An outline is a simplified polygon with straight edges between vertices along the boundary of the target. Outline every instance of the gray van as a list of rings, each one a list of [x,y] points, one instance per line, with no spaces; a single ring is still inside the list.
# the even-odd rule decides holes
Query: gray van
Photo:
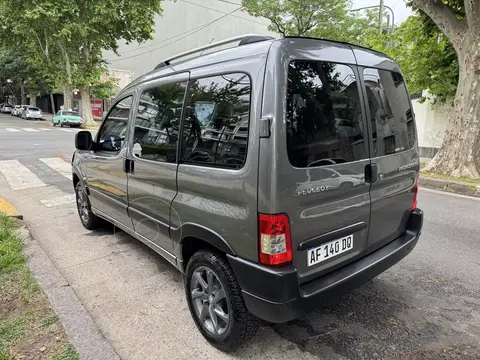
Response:
[[[81,222],[88,229],[96,229],[106,220],[152,248],[184,274],[187,301],[196,325],[207,340],[224,351],[231,351],[254,334],[260,318],[273,323],[287,322],[382,273],[412,251],[420,237],[424,214],[417,206],[419,162],[414,114],[403,76],[397,64],[381,53],[345,43],[310,38],[288,37],[280,39],[249,35],[229,39],[184,53],[164,61],[153,70],[127,86],[117,97],[93,141],[90,132],[79,132],[76,137],[76,151],[72,160],[73,180]]]

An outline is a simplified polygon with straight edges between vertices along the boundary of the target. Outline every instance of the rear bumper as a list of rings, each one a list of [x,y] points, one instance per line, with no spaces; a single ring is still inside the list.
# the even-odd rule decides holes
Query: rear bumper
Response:
[[[292,265],[280,268],[269,268],[232,256],[228,256],[242,290],[245,303],[250,312],[260,318],[273,323],[280,323],[292,320],[313,309],[332,298],[337,297],[359,286],[383,272],[398,262],[411,252],[418,242],[423,224],[423,211],[416,209],[411,214],[406,231],[402,236],[370,254],[335,271],[306,283],[299,285],[295,268]]]
[[[79,122],[71,121],[60,121],[61,124],[70,126],[75,125],[79,126],[83,124],[82,122],[78,121]]]

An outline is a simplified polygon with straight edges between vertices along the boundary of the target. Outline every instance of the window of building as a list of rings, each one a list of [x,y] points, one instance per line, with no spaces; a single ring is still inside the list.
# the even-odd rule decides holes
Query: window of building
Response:
[[[102,151],[119,152],[124,145],[126,133],[127,132],[129,116],[133,100],[132,96],[129,96],[116,103],[114,107],[111,110],[101,127],[98,138],[97,150]]]
[[[218,76],[192,80],[190,86],[186,107],[186,113],[183,130],[182,147],[182,162],[187,163],[204,165],[223,168],[238,169],[244,166],[247,152],[250,100],[250,78],[245,74],[229,74]]]
[[[414,122],[408,94],[402,75],[396,72],[367,68],[363,73],[370,114],[370,119],[373,136],[374,148],[374,157],[382,156],[396,153],[410,149],[415,145],[416,139],[416,135]]]
[[[176,163],[177,142],[180,124],[180,120],[186,87],[186,82],[172,84],[160,85],[144,91],[141,95],[138,108],[135,119],[135,125],[133,147],[133,152],[135,156],[143,159],[166,162]]]
[[[289,64],[288,77],[287,100],[287,150],[290,163],[296,167],[315,167],[355,161],[366,158],[362,114],[357,81],[353,71],[349,66],[331,63],[315,61],[295,61]]]

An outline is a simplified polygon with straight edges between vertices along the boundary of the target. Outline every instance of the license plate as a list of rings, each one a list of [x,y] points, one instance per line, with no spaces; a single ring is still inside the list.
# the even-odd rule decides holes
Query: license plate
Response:
[[[336,240],[326,243],[314,248],[308,250],[307,257],[307,265],[310,266],[315,265],[321,262],[339,255],[349,250],[353,249],[353,234]]]

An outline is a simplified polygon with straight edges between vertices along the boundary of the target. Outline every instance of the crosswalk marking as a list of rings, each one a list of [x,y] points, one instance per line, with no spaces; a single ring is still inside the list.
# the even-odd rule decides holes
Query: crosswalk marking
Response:
[[[78,128],[80,129],[72,129],[52,128],[42,128],[38,127],[40,128],[0,128],[0,133],[13,132],[28,132],[28,133],[52,131],[72,132],[76,132],[75,133],[84,129]],[[89,131],[94,135],[96,131],[92,130],[86,130]]]
[[[47,185],[41,181],[35,174],[26,167],[16,160],[4,160],[0,162],[0,172],[2,173],[9,184],[12,190],[19,190],[38,187]]]
[[[72,175],[71,164],[64,160],[56,157],[52,158],[40,158],[39,160],[48,166],[56,171],[63,176],[66,177],[71,180],[72,179]]]
[[[41,203],[48,208],[63,205],[74,203],[76,202],[75,194],[69,194],[67,195],[59,196],[49,199],[40,200]]]

